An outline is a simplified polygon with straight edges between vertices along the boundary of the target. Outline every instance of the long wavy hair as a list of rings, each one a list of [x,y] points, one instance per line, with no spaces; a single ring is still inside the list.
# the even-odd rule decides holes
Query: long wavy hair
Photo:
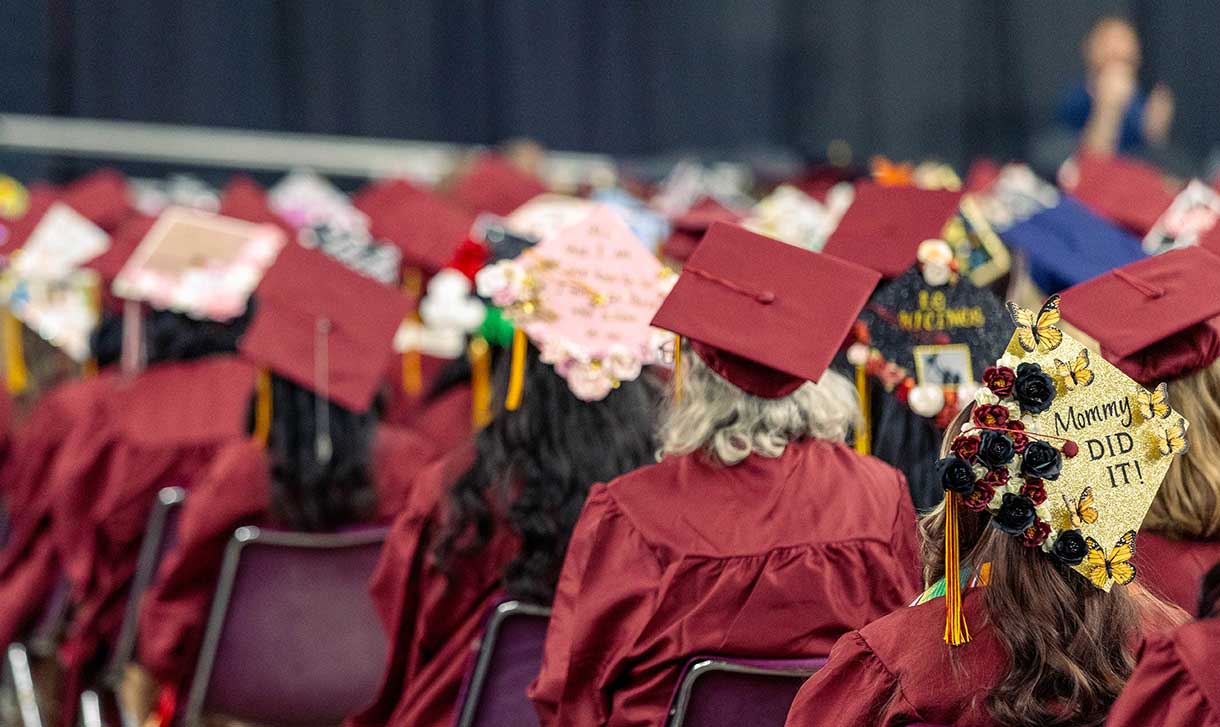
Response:
[[[1136,583],[1113,587],[1109,593],[1096,588],[1077,573],[989,525],[990,515],[959,508],[960,551],[963,568],[990,563],[990,583],[982,592],[987,627],[994,632],[1009,659],[1008,668],[986,697],[986,710],[1001,727],[1092,726],[1103,724],[1108,710],[1133,671],[1134,649],[1147,629],[1172,626],[1184,621],[1184,613],[1163,603]],[[922,556],[925,578],[930,584],[944,577],[944,503],[919,521],[923,539]],[[970,414],[970,407],[947,430],[942,451],[943,457]]]
[[[502,574],[510,597],[541,604],[550,604],[570,536],[591,485],[608,481],[652,461],[655,389],[645,377],[622,384],[601,401],[587,403],[574,396],[563,379],[549,366],[540,362],[532,346],[526,358],[523,401],[516,411],[502,411],[476,436],[474,464],[449,488],[446,519],[433,550],[438,565],[448,573],[458,568],[458,560],[476,555],[489,543],[498,528],[507,527],[520,538],[520,550]],[[506,357],[496,369],[496,398],[501,410],[509,375]]]
[[[769,399],[753,396],[735,386],[714,372],[696,355],[683,355],[681,395],[671,400],[660,431],[662,455],[680,455],[702,450],[726,465],[737,464],[752,454],[768,457],[780,457],[789,443],[805,437],[842,441],[860,419],[855,388],[841,375],[828,369],[818,383],[806,383],[785,398]]]
[[[1190,447],[1182,456],[1175,457],[1144,521],[1144,528],[1173,538],[1213,540],[1220,539],[1220,359],[1208,367],[1169,383],[1169,397],[1173,407],[1190,423],[1189,437]]]
[[[271,378],[272,416],[267,448],[271,466],[272,510],[278,519],[294,529],[313,532],[334,530],[346,525],[366,521],[375,512],[377,500],[370,460],[378,420],[375,411],[357,413],[336,404],[289,380],[273,374]],[[318,449],[319,407],[325,407],[331,447],[330,457],[321,456]]]

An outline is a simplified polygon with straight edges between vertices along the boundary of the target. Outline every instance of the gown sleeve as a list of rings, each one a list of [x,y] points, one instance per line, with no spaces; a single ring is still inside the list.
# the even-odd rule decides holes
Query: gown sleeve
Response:
[[[541,672],[529,690],[543,727],[597,727],[610,723],[615,682],[626,669],[625,658],[637,635],[651,617],[663,569],[659,559],[614,501],[605,485],[596,485],[591,491],[571,539],[557,589],[547,635]]]
[[[1172,636],[1160,635],[1147,639],[1141,648],[1136,668],[1112,708],[1106,727],[1172,727],[1180,725],[1191,725],[1195,727],[1220,727],[1220,714],[1209,701],[1208,697],[1186,668],[1179,657]]]
[[[859,632],[848,632],[836,643],[831,652],[827,665],[812,676],[800,689],[789,712],[785,727],[836,727],[840,725],[868,725],[878,727],[896,727],[919,721],[919,717],[904,696],[896,676],[887,669]]]

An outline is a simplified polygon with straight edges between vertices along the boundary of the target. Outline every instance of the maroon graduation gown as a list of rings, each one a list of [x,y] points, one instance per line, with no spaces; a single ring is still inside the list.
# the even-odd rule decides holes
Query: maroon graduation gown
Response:
[[[235,530],[244,525],[278,525],[272,511],[270,462],[265,450],[251,439],[231,445],[218,454],[212,467],[188,495],[180,514],[178,543],[161,564],[155,582],[142,599],[139,626],[139,661],[161,684],[176,688],[191,674],[196,661],[225,549]],[[381,426],[377,433],[372,450],[372,469],[377,495],[376,521],[388,521],[403,509],[410,481],[432,457],[431,444],[409,430]]]
[[[473,447],[465,446],[449,454],[424,470],[411,486],[407,505],[395,522],[372,581],[372,593],[390,637],[390,653],[386,671],[374,703],[346,721],[347,727],[451,727],[462,679],[470,664],[490,609],[501,597],[502,572],[518,551],[517,537],[502,523],[484,549],[454,566],[448,575],[440,571],[430,555],[444,521],[448,488],[473,463]]]
[[[669,458],[593,488],[572,537],[556,594],[541,673],[529,691],[544,726],[663,725],[680,670],[688,659],[701,653],[776,658],[824,656],[839,637],[910,601],[919,589],[915,515],[902,474],[877,460],[860,456],[842,444],[809,440],[791,444],[780,458],[753,456],[730,468],[711,462],[701,453]]]
[[[1220,671],[1216,665],[1220,655],[1220,619],[1206,619],[1180,627],[1172,632],[1148,638],[1141,648],[1136,669],[1112,709],[1106,727],[1220,727]]]
[[[1220,561],[1220,541],[1190,540],[1177,540],[1149,531],[1140,532],[1137,542],[1136,563],[1140,582],[1153,593],[1177,605],[1190,614],[1197,613],[1200,585],[1203,575]]]

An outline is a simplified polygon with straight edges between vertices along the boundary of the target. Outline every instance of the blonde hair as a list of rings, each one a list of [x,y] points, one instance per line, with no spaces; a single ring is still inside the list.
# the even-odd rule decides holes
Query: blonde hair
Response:
[[[702,449],[726,465],[737,464],[752,454],[768,457],[779,457],[790,442],[807,437],[843,442],[860,417],[855,390],[847,378],[828,370],[817,384],[808,382],[786,397],[770,399],[753,396],[730,383],[711,370],[696,355],[685,355],[682,375],[681,396],[672,400],[660,430],[661,455],[681,455]]]
[[[1174,459],[1145,519],[1144,528],[1175,538],[1206,539],[1220,539],[1220,359],[1208,367],[1169,384],[1170,403],[1190,424],[1188,435],[1189,449],[1182,455]]]

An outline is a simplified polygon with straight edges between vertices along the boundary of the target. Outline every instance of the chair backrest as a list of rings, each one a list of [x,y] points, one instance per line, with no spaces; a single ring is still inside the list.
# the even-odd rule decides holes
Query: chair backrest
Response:
[[[707,656],[689,660],[680,677],[670,710],[670,727],[710,727],[730,724],[757,727],[783,727],[790,707],[800,687],[808,677],[825,664],[826,658],[767,660]]]
[[[498,603],[489,616],[479,649],[458,701],[458,727],[538,727],[538,717],[526,693],[527,686],[539,674],[550,609],[514,601]]]
[[[149,516],[120,630],[104,676],[104,682],[116,688],[135,652],[141,599],[154,579],[163,557],[177,543],[177,523],[186,494],[182,487],[167,487],[159,491]]]
[[[183,715],[186,727],[198,727],[206,713],[242,721],[283,726],[337,724],[347,715],[372,700],[384,669],[387,641],[367,588],[387,532],[383,527],[328,534],[289,533],[244,526],[236,530],[228,546]]]

